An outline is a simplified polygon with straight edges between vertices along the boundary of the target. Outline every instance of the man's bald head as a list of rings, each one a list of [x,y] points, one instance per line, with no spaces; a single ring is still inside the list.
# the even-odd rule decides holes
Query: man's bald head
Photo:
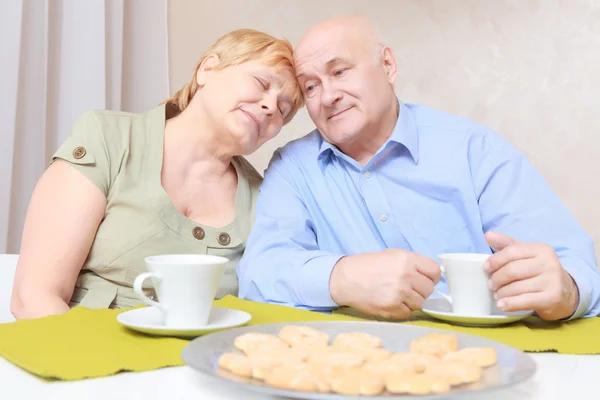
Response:
[[[311,49],[320,42],[322,38],[331,37],[344,37],[352,40],[352,42],[358,46],[364,47],[372,51],[376,61],[380,61],[381,50],[384,45],[381,35],[378,29],[368,18],[355,15],[347,15],[343,16],[326,19],[311,27],[301,38],[295,49],[294,53],[301,56],[306,48]]]

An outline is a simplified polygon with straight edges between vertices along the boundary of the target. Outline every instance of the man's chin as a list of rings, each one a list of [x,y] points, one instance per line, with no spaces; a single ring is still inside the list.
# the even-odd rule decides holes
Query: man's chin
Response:
[[[325,131],[319,130],[324,138],[326,140],[331,143],[336,145],[350,142],[355,139],[358,133],[354,127],[350,129],[343,129],[343,127],[335,127],[335,129],[329,129]]]

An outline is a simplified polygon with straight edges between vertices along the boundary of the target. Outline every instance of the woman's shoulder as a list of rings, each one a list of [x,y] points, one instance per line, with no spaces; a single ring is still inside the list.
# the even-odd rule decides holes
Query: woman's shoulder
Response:
[[[80,114],[76,119],[73,128],[77,128],[79,126],[87,126],[94,125],[104,135],[118,134],[123,131],[130,131],[133,125],[152,117],[155,112],[154,109],[147,112],[139,113],[115,110],[97,109],[92,110],[88,110]]]
[[[109,154],[115,155],[124,151],[128,151],[130,147],[144,146],[146,136],[162,136],[164,124],[164,106],[158,106],[146,112],[139,113],[113,110],[89,110],[80,114],[75,120],[68,135],[68,140],[77,140],[85,142],[92,147],[102,147]]]

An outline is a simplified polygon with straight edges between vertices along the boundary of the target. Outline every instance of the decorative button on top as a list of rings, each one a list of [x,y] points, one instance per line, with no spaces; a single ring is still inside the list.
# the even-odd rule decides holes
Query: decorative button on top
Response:
[[[204,239],[205,235],[205,231],[200,227],[195,227],[192,231],[193,236],[197,239],[200,240]]]
[[[86,154],[86,150],[84,147],[80,146],[78,147],[76,147],[73,151],[73,156],[75,159],[79,159],[83,158]]]
[[[227,233],[221,232],[218,237],[218,241],[221,245],[225,246],[229,244],[231,240],[229,235]]]

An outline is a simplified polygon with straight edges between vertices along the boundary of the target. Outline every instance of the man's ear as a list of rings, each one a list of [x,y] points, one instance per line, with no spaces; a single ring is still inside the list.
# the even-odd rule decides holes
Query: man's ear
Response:
[[[391,48],[387,46],[383,46],[381,50],[381,58],[382,64],[388,78],[389,84],[394,85],[397,74],[397,65],[395,57]]]
[[[211,73],[214,69],[219,63],[219,57],[213,54],[204,58],[196,74],[196,79],[197,83],[201,88],[205,85]]]

